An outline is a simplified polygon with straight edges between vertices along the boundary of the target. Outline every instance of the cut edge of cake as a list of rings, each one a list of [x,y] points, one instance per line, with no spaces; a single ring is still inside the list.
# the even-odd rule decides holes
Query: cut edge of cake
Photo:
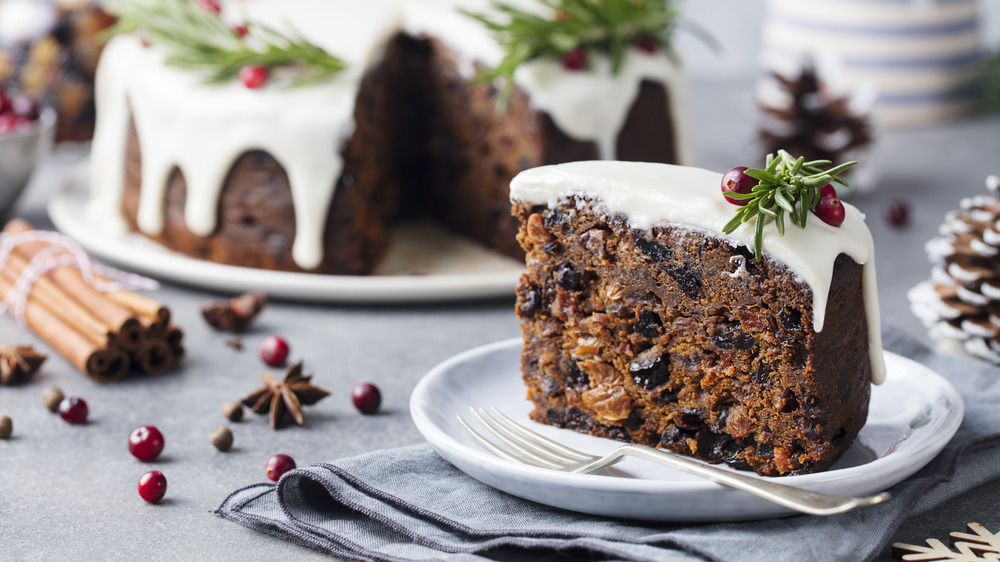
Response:
[[[805,229],[788,229],[784,238],[765,231],[765,260],[754,261],[746,226],[727,237],[720,232],[734,211],[719,193],[720,175],[705,170],[658,164],[610,162],[580,162],[527,170],[512,181],[511,199],[522,224],[519,238],[527,253],[527,270],[518,289],[518,310],[525,342],[521,363],[535,420],[606,437],[664,447],[712,462],[724,462],[770,475],[807,473],[828,468],[847,448],[865,422],[871,383],[884,380],[871,236],[859,211],[847,204],[847,219],[839,229],[813,219]]]

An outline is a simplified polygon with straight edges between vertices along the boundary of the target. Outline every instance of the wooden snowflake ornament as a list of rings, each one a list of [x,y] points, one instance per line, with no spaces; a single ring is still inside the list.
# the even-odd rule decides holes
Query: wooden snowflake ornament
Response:
[[[964,562],[987,561],[1000,562],[1000,532],[992,533],[978,523],[967,523],[968,528],[971,533],[955,532],[950,533],[950,540],[953,550],[939,540],[935,539],[927,539],[927,547],[902,543],[893,543],[893,556],[904,561],[917,562],[956,561]]]

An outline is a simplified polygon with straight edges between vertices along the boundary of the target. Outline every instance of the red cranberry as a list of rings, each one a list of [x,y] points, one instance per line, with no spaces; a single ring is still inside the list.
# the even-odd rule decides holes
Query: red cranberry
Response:
[[[145,473],[139,478],[137,488],[140,496],[147,502],[154,503],[158,501],[164,497],[167,487],[167,482],[165,477],[161,472],[153,470]]]
[[[279,336],[272,335],[266,337],[261,343],[259,347],[259,355],[261,360],[266,364],[273,367],[277,367],[283,365],[286,361],[289,354],[289,347],[286,341]]]
[[[291,470],[296,468],[296,463],[290,456],[283,454],[276,454],[268,459],[266,466],[266,472],[267,478],[275,482],[279,480],[282,475]]]
[[[212,12],[217,14],[221,13],[221,6],[217,0],[196,0],[196,2],[199,6],[207,11]]]
[[[828,184],[820,188],[819,192],[820,196],[820,199],[829,198],[837,198],[838,196],[837,192],[835,188],[832,184]]]
[[[891,226],[902,227],[907,225],[909,221],[909,215],[910,209],[909,205],[905,200],[897,199],[892,199],[886,203],[883,209],[884,216]]]
[[[267,80],[269,76],[269,73],[266,67],[255,65],[249,65],[242,68],[239,73],[239,77],[245,86],[250,89],[256,89],[263,85]]]
[[[643,36],[635,41],[635,46],[641,50],[647,53],[653,54],[658,50],[659,46],[657,41],[653,37],[649,36]]]
[[[727,193],[749,194],[758,183],[758,181],[744,173],[747,167],[743,166],[738,166],[731,169],[724,174],[721,184],[721,189],[726,200],[730,203],[740,206],[744,206],[749,203],[750,199],[735,199],[725,195]]]
[[[845,218],[845,210],[843,205],[839,199],[834,197],[821,198],[819,202],[812,211],[824,222],[832,226],[839,227],[843,222]]]
[[[569,70],[583,70],[587,68],[588,64],[587,53],[580,47],[566,53],[562,57],[562,63],[565,68]]]
[[[154,426],[145,425],[134,428],[129,436],[129,451],[137,458],[142,461],[149,461],[154,459],[162,452],[165,443],[162,433]]]
[[[82,398],[76,397],[67,397],[60,402],[58,410],[60,417],[67,422],[71,424],[83,424],[87,422],[88,413],[89,413],[87,404]]]
[[[356,385],[353,389],[351,397],[354,405],[362,414],[373,414],[377,412],[381,403],[381,395],[379,389],[373,384],[367,382]]]
[[[233,32],[236,36],[240,38],[244,38],[248,33],[248,29],[246,25],[242,24],[238,24],[233,27]]]
[[[20,131],[30,128],[30,120],[12,112],[7,112],[9,113],[0,114],[0,134],[11,132]]]

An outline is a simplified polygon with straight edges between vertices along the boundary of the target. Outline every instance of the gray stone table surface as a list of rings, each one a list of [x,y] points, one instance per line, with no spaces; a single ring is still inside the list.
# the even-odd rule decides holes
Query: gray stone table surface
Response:
[[[166,284],[156,296],[170,306],[184,331],[188,356],[181,367],[162,376],[130,378],[111,385],[94,384],[54,353],[33,381],[17,387],[0,387],[0,412],[14,418],[14,437],[0,443],[0,559],[310,559],[319,554],[251,531],[209,513],[231,490],[264,479],[264,465],[270,454],[285,452],[302,464],[423,441],[409,418],[408,399],[415,384],[434,364],[471,347],[519,335],[510,296],[492,301],[390,307],[355,304],[271,303],[245,337],[246,348],[240,353],[225,345],[226,335],[214,332],[199,318],[198,305],[216,295],[191,287]],[[933,235],[945,212],[956,207],[960,197],[983,193],[986,174],[1000,172],[1000,118],[975,117],[925,129],[884,132],[872,158],[880,177],[875,191],[850,198],[867,214],[877,247],[879,291],[884,322],[899,326],[922,338],[924,333],[909,311],[904,292],[929,274],[922,244]],[[260,386],[257,374],[264,369],[254,351],[260,339],[273,332],[289,340],[294,358],[303,358],[316,384],[331,391],[331,397],[306,410],[306,426],[274,431],[257,415],[231,425],[236,445],[230,453],[215,452],[207,435],[224,422],[220,407]],[[752,80],[696,79],[693,113],[700,166],[720,170],[757,160],[754,133],[756,114],[750,95]],[[995,482],[908,523],[899,531],[898,540],[919,544],[927,537],[943,537],[972,520],[999,530],[1000,482]],[[42,406],[41,389],[53,384],[90,402],[91,418],[87,426],[70,426]],[[160,460],[142,464],[127,452],[127,435],[134,426],[153,423],[164,432],[167,444]],[[49,226],[43,207],[58,187],[43,174],[21,201],[16,212],[41,226]],[[361,416],[350,403],[349,390],[362,380],[375,382],[383,391],[384,405],[379,415]],[[145,504],[136,493],[136,479],[150,468],[163,471],[169,482],[167,497],[157,505]],[[899,197],[911,201],[911,224],[904,229],[891,228],[880,214],[885,202]],[[29,343],[48,348],[6,316],[0,319],[0,343]]]

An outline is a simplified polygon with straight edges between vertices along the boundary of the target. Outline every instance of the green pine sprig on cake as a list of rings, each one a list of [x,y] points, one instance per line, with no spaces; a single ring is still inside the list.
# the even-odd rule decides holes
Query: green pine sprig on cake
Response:
[[[763,231],[766,224],[773,221],[780,236],[784,236],[786,214],[793,225],[805,228],[809,214],[813,213],[824,222],[838,228],[844,221],[845,211],[831,183],[835,182],[847,187],[848,183],[839,175],[858,162],[854,161],[823,169],[833,163],[828,160],[805,161],[803,157],[793,157],[784,150],[778,150],[777,155],[767,154],[764,169],[737,167],[731,169],[723,176],[721,188],[725,199],[731,203],[740,206],[735,215],[723,228],[723,233],[731,235],[740,225],[755,220],[754,250],[756,259],[762,259]]]
[[[240,78],[249,89],[259,87],[268,79],[270,70],[279,68],[290,69],[291,85],[296,86],[319,82],[336,74],[347,66],[343,61],[295,33],[283,33],[260,23],[250,22],[234,27],[229,27],[219,14],[221,10],[216,0],[126,0],[112,3],[107,9],[119,19],[109,34],[138,32],[146,43],[162,47],[166,52],[165,63],[171,66],[202,73],[207,83],[222,83]]]
[[[588,53],[603,53],[609,56],[613,73],[620,71],[627,49],[638,48],[651,53],[661,49],[669,53],[670,40],[678,18],[678,10],[667,0],[538,0],[550,13],[527,11],[506,2],[497,1],[492,4],[493,13],[462,12],[483,23],[494,36],[504,51],[504,57],[498,66],[482,74],[480,78],[486,81],[501,80],[500,104],[505,104],[513,88],[513,76],[518,67],[530,60],[545,58],[560,60],[570,70],[582,70],[588,67]]]

